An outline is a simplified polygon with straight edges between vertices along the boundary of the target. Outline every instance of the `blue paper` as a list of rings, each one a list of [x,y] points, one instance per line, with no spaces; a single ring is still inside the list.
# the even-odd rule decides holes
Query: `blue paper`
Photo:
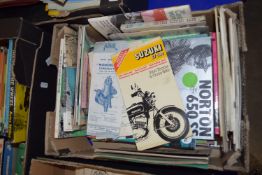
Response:
[[[191,10],[194,11],[200,10],[204,10],[212,8],[218,5],[220,5],[237,2],[240,0],[148,0],[148,9],[152,9],[168,7],[173,6],[185,5],[189,4],[191,6]]]

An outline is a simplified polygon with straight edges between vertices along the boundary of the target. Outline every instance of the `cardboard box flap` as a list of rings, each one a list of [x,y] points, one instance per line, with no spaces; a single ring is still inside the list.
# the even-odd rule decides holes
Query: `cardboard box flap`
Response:
[[[37,45],[40,45],[41,41],[40,38],[42,34],[41,30],[35,26],[24,20],[20,17],[21,18],[9,18],[1,19],[0,22],[1,29],[0,32],[0,39],[4,39],[15,38],[24,40],[26,42]]]
[[[215,24],[214,20],[215,22],[214,15],[214,9],[209,9],[211,10],[196,11],[192,12],[192,16],[200,16],[204,15],[206,18],[207,25],[209,28],[210,32],[213,32],[217,30],[215,28]]]
[[[35,57],[38,51],[38,48],[41,47],[42,39],[42,30],[41,30],[35,26],[34,26],[21,18],[7,18],[5,19],[1,19],[0,22],[1,29],[0,32],[0,40],[4,40],[13,39],[15,40],[14,48],[13,49],[13,57],[15,58],[15,62],[14,71],[16,80],[20,83],[29,87],[31,86],[31,82],[32,78],[34,61],[35,61]]]
[[[54,136],[55,114],[54,112],[53,112],[47,112],[46,117],[46,121],[45,150],[45,154],[48,155],[65,156],[77,153],[79,154],[83,154],[92,155],[93,151],[93,149],[88,140],[86,137],[77,137],[71,138],[55,139]]]
[[[239,35],[240,36],[239,39],[240,47],[242,50],[242,52],[246,52],[248,50],[246,42],[246,37],[245,26],[244,11],[244,7],[243,2],[239,1],[241,2],[238,2],[230,4],[223,5],[224,8],[227,8],[231,10],[238,15],[238,19],[239,21],[238,25]]]
[[[55,24],[53,28],[52,43],[51,47],[50,60],[50,64],[56,65],[57,67],[58,63],[60,50],[60,43],[62,37],[63,39],[64,35],[63,27],[68,26],[72,28],[77,31],[78,31],[80,25],[74,25],[76,24],[70,25],[66,23],[61,23],[63,24]],[[105,40],[102,36],[102,35],[97,32],[94,28],[89,25],[86,25],[86,32],[88,36],[92,36],[90,37],[89,38],[95,42],[101,41],[105,41]]]
[[[70,161],[65,161],[53,159],[40,158],[38,159],[33,159],[31,162],[32,165],[30,169],[30,175],[47,175],[45,174],[51,175],[63,175],[61,173],[65,173],[66,172],[71,174],[65,174],[68,175],[98,175],[96,174],[103,175],[118,175],[122,174],[135,175],[145,175],[148,173],[144,173],[127,170],[123,170],[94,165],[85,164],[72,162]],[[58,170],[60,170],[60,172],[59,174]],[[57,169],[56,170],[56,171],[53,170]],[[63,170],[65,171],[61,171],[61,170]]]
[[[15,55],[15,59],[14,71],[16,80],[20,83],[25,85],[29,87],[31,86],[33,70],[34,60],[35,62],[35,57],[38,51],[38,47],[39,49],[40,45],[31,44],[21,39],[18,39],[15,44],[15,49],[14,47]],[[42,38],[42,34],[39,39],[40,41]]]
[[[57,65],[58,65],[59,56],[60,48],[60,43],[61,39],[63,36],[63,34],[61,30],[64,26],[68,26],[68,24],[56,24],[55,26],[54,24],[53,30],[52,41],[50,57],[51,61],[50,59],[50,64]]]

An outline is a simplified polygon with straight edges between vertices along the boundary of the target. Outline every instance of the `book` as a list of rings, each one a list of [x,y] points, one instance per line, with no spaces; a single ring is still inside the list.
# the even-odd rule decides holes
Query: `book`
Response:
[[[188,120],[184,111],[184,108],[178,87],[175,80],[165,49],[162,39],[158,37],[137,46],[125,49],[112,57],[114,68],[118,78],[121,92],[123,97],[127,112],[133,131],[133,135],[136,140],[137,149],[140,151],[159,146],[173,141],[192,136],[192,135]]]
[[[8,50],[7,55],[6,76],[5,93],[5,100],[4,123],[4,131],[7,135],[8,130],[9,118],[9,112],[10,96],[10,85],[12,69],[12,63],[13,47],[13,40],[10,39],[8,42]]]
[[[74,129],[74,112],[75,90],[76,73],[77,59],[77,48],[78,36],[76,31],[71,28],[67,26],[64,26],[64,52],[62,76],[62,94],[61,98],[62,98],[61,104],[63,109],[62,110],[63,126],[63,130],[66,132],[75,130]]]
[[[182,18],[191,17],[191,11],[190,6],[186,5],[182,6],[171,7],[158,9],[136,12],[121,14],[110,16],[106,16],[88,19],[88,21],[92,27],[93,27],[101,34],[106,38],[109,39],[109,35],[113,34],[122,33],[120,27],[123,24],[127,24],[140,22],[161,21],[161,20],[176,19]]]
[[[64,60],[65,46],[65,41],[63,37],[61,40],[60,49],[60,53],[58,69],[57,80],[57,86],[56,103],[56,107],[55,112],[56,110],[55,128],[54,137],[57,138],[63,138],[81,136],[85,135],[85,130],[81,127],[75,130],[71,130],[72,124],[71,126],[72,118],[71,111],[69,115],[66,111],[66,97],[70,102],[68,102],[69,108],[71,109],[72,98],[74,97],[70,96],[72,97],[69,96],[74,94],[72,94],[73,90],[71,89],[70,88],[71,93],[67,98],[66,91],[66,86],[70,86],[72,87],[75,81],[75,73],[74,68],[71,68],[72,70],[71,71],[73,75],[69,76],[66,75],[67,69],[68,69],[70,73],[70,67],[66,68],[63,67]],[[73,80],[69,80],[71,85],[67,84],[68,77],[70,79],[71,76]],[[70,127],[70,129],[68,128],[64,129],[64,126]]]
[[[188,157],[190,158],[178,158],[170,156],[162,157],[158,157],[151,154],[147,155],[140,155],[136,153],[137,154],[132,154],[132,152],[119,153],[115,153],[115,150],[112,154],[109,150],[108,152],[104,151],[102,153],[102,151],[96,153],[96,158],[105,158],[109,159],[127,161],[139,163],[143,163],[157,165],[166,165],[173,166],[192,167],[190,168],[196,167],[194,168],[208,169],[208,158],[207,158],[200,160],[196,158]]]
[[[2,165],[3,160],[4,146],[4,138],[0,138],[0,166],[1,164],[0,168],[0,172],[2,172],[2,171],[3,165],[2,167],[3,163]]]
[[[63,121],[61,115],[61,102],[62,80],[62,73],[63,69],[62,64],[63,66],[64,52],[64,38],[62,38],[60,44],[60,49],[59,58],[58,67],[57,80],[56,97],[56,105],[55,110],[56,114],[55,127],[54,138],[58,138],[63,136],[62,135],[63,130],[60,123]]]
[[[218,66],[219,76],[219,109],[220,119],[221,135],[223,139],[223,143],[222,147],[224,152],[227,152],[231,150],[232,143],[232,139],[228,137],[228,133],[231,129],[231,116],[233,108],[232,109],[231,89],[232,84],[230,74],[230,62],[228,45],[229,45],[228,39],[227,22],[225,11],[227,10],[223,7],[219,7],[216,12],[218,17],[217,23],[219,24],[217,30],[218,31],[220,32],[217,38],[218,42],[218,45],[217,43],[219,57],[218,61],[219,67]]]
[[[83,31],[82,37],[82,41],[80,59],[80,65],[79,84],[79,88],[78,105],[78,109],[79,113],[78,122],[80,126],[86,125],[88,116],[88,110],[87,106],[83,107],[82,106],[82,101],[86,101],[83,103],[87,103],[87,96],[82,96],[87,93],[90,90],[86,89],[88,87],[86,83],[89,82],[85,79],[89,77],[86,76],[86,71],[88,71],[88,69],[84,71],[84,67],[85,65],[87,69],[88,68],[87,61],[88,53],[90,50],[93,44],[86,30],[86,26],[82,26],[82,33]]]
[[[76,72],[76,68],[74,67],[65,67],[63,68],[62,83],[62,96],[61,103],[62,107],[66,110],[62,111],[63,123],[63,129],[65,132],[69,131],[73,131],[73,127],[72,118],[74,114],[73,108],[74,110],[75,86]]]
[[[13,140],[14,136],[14,124],[15,110],[15,106],[16,84],[15,76],[14,72],[15,62],[16,61],[15,56],[16,55],[15,50],[12,50],[12,54],[11,69],[10,85],[9,89],[10,87],[9,97],[10,95],[9,103],[9,107],[8,116],[9,114],[8,130],[7,135],[8,139]]]
[[[88,90],[89,85],[88,80],[89,82],[89,74],[88,76],[89,68],[89,59],[87,51],[85,54],[84,52],[83,63],[82,78],[81,87],[82,85],[81,90],[82,90],[81,93],[82,94],[81,101],[81,108],[85,108],[84,109],[88,108],[89,88]]]
[[[9,141],[5,141],[4,148],[3,161],[2,174],[5,175],[9,175],[13,173],[13,148],[10,142]]]
[[[213,92],[214,104],[214,118],[215,134],[219,136],[220,136],[219,116],[219,87],[218,89],[219,83],[218,67],[218,63],[217,46],[216,33],[211,33],[212,41],[212,52],[213,74],[213,88],[214,94]]]
[[[89,101],[88,117],[87,134],[90,135],[96,136],[97,139],[112,138],[114,139],[120,136],[121,126],[125,126],[121,122],[126,119],[127,123],[126,124],[126,131],[124,135],[132,135],[132,131],[128,122],[127,114],[125,108],[114,69],[111,59],[111,56],[121,50],[129,46],[128,42],[124,41],[111,41],[106,42],[97,42],[94,47],[94,50],[92,54],[91,68],[91,74],[92,76],[91,81]]]
[[[15,171],[15,175],[23,175],[24,165],[23,167],[25,156],[25,148],[26,144],[24,143],[20,143],[18,146],[16,156]]]
[[[25,142],[27,137],[27,125],[29,113],[29,106],[30,92],[30,88],[26,86],[21,84],[16,81],[15,83],[16,85],[15,95],[15,99],[14,104],[15,102],[14,111],[13,130],[13,134],[12,143],[18,143]]]
[[[81,69],[81,65],[82,61],[81,58],[82,54],[82,50],[84,39],[85,32],[84,31],[84,27],[80,26],[79,26],[78,30],[78,34],[77,51],[77,65],[76,74],[75,91],[75,95],[74,110],[73,123],[74,127],[78,127],[79,126],[80,110],[80,102],[79,98],[80,92],[80,86],[79,88],[80,82],[80,75],[82,71]]]
[[[4,78],[5,74],[4,69],[5,63],[4,52],[4,48],[1,48],[0,46],[0,88],[1,98],[4,94]],[[4,102],[3,101],[2,97],[0,100],[0,107],[2,107]],[[0,109],[1,111],[3,110],[1,109]]]
[[[189,27],[199,25],[197,26],[201,26],[206,25],[206,20],[205,16],[198,16],[196,17],[182,18],[166,20],[158,21],[142,22],[126,24],[122,24],[120,28],[122,32],[126,33],[130,33],[137,32],[145,30],[157,30],[175,28]]]
[[[124,40],[135,39],[139,39],[152,38],[160,36],[160,37],[171,36],[177,35],[177,36],[181,35],[200,34],[208,34],[209,32],[209,30],[207,26],[195,26],[191,27],[188,27],[164,29],[159,30],[153,29],[142,31],[130,33],[117,33],[109,34],[108,38],[112,40]]]
[[[15,102],[16,86],[15,79],[13,71],[11,73],[10,88],[9,96],[10,95],[9,103],[9,107],[8,116],[9,114],[8,128],[7,135],[8,139],[12,140],[13,138],[14,131],[13,126],[14,120],[15,106]]]
[[[77,63],[77,58],[76,60],[77,54],[77,45],[78,39],[77,32],[70,28],[71,27],[64,26],[64,38],[65,42],[64,59],[64,67],[76,67]]]
[[[231,11],[234,15],[230,15],[230,18],[228,19],[229,35],[230,56],[231,69],[232,85],[232,91],[231,96],[232,94],[233,103],[232,107],[234,108],[232,117],[234,118],[232,123],[233,127],[233,139],[234,149],[236,150],[240,150],[242,149],[241,136],[241,121],[242,101],[241,97],[242,91],[241,68],[240,56],[239,49],[239,41],[237,27],[237,22],[236,15]]]
[[[189,120],[192,131],[194,135],[193,138],[197,139],[201,139],[214,140],[214,130],[213,87],[212,59],[211,38],[208,36],[204,36],[202,37],[195,37],[175,39],[165,39],[164,42],[170,64],[181,94],[185,108],[185,111]]]
[[[0,133],[3,133],[3,125],[2,127],[4,118],[5,97],[5,85],[6,69],[6,49],[4,47],[0,47]]]
[[[65,5],[60,5],[52,1],[45,2],[48,4],[47,7],[49,10],[52,9],[63,11],[72,11],[81,9],[86,8],[90,8],[99,7],[100,1],[98,0],[86,0],[82,1],[70,2],[62,3]],[[61,0],[55,0],[58,1],[63,1]]]
[[[85,89],[87,85],[87,81],[86,78],[89,78],[83,74],[85,74],[84,72],[88,71],[88,70],[88,66],[84,64],[86,64],[86,58],[87,54],[91,48],[92,42],[91,42],[87,32],[86,31],[86,27],[88,26],[80,26],[78,30],[78,37],[77,60],[76,81],[75,95],[74,114],[74,123],[75,127],[77,127],[86,125],[88,114],[87,104],[88,100],[86,94],[88,90]],[[83,69],[87,68],[86,70]]]

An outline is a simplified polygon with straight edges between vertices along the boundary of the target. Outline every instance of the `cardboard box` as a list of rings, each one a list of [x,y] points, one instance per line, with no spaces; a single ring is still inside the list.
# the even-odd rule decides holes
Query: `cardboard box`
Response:
[[[30,173],[28,174],[33,175],[83,175],[128,175],[136,175],[141,174],[145,175],[148,173],[140,173],[132,171],[114,169],[100,166],[89,165],[67,161],[56,160],[48,159],[32,159],[31,164]]]
[[[129,150],[136,151],[135,145],[128,144],[101,142],[96,142],[92,146],[87,142],[85,137],[62,139],[53,139],[53,133],[54,113],[48,112],[45,116],[45,112],[50,111],[54,111],[55,104],[56,82],[56,70],[54,70],[44,64],[44,60],[39,60],[39,64],[35,69],[35,82],[37,86],[41,80],[41,74],[47,73],[49,78],[44,79],[48,82],[48,90],[40,95],[33,91],[32,98],[32,110],[39,112],[29,114],[32,125],[32,127],[28,133],[30,140],[35,140],[28,146],[27,150],[34,147],[33,142],[39,145],[39,147],[34,149],[34,151],[30,157],[35,157],[37,156],[42,157],[46,155],[67,159],[74,160],[78,162],[89,162],[86,160],[95,159],[91,161],[96,163],[96,159],[106,159],[106,161],[98,161],[98,163],[113,167],[122,167],[122,165],[129,165],[124,167],[129,169],[148,171],[145,167],[152,167],[150,160],[149,160],[144,164],[129,163],[121,161],[122,164],[112,165],[112,159],[106,158],[96,155],[96,150],[107,148],[118,150]],[[229,152],[225,155],[212,149],[209,161],[209,169],[222,171],[227,170],[247,172],[249,171],[249,122],[245,103],[246,98],[244,93],[242,97],[243,104],[242,123],[241,122],[243,136],[241,141],[244,147],[241,152]],[[247,49],[245,38],[245,30],[243,12],[243,4],[240,2],[223,6],[229,8],[237,14],[239,19],[239,27],[241,64],[244,68],[244,53]],[[215,8],[210,10],[194,12],[194,15],[205,15],[207,19],[207,23],[210,28],[210,31],[214,32],[217,31],[218,24],[217,9]],[[168,170],[175,170],[177,167],[168,166]],[[245,80],[245,73],[243,68],[242,70],[243,80]],[[243,93],[245,90],[245,82],[243,82]],[[154,164],[154,168],[160,168],[162,167]],[[120,160],[116,156],[115,161]],[[27,166],[29,165],[28,161],[30,161],[28,158],[27,162]],[[141,159],[138,155],[137,160]],[[191,169],[192,174],[195,171]],[[43,146],[45,141],[45,149]],[[41,67],[45,69],[40,70]],[[45,123],[47,128],[45,129]],[[183,169],[185,172],[187,169]],[[33,105],[33,103],[38,103]],[[189,172],[190,168],[188,168]]]

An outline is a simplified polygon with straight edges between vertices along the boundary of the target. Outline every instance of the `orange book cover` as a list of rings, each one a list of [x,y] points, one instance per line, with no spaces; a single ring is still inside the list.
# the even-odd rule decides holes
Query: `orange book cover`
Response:
[[[5,83],[5,71],[6,55],[4,49],[0,49],[0,116],[1,120],[3,116],[2,117],[3,112],[4,102],[4,97],[5,85],[4,87]]]

